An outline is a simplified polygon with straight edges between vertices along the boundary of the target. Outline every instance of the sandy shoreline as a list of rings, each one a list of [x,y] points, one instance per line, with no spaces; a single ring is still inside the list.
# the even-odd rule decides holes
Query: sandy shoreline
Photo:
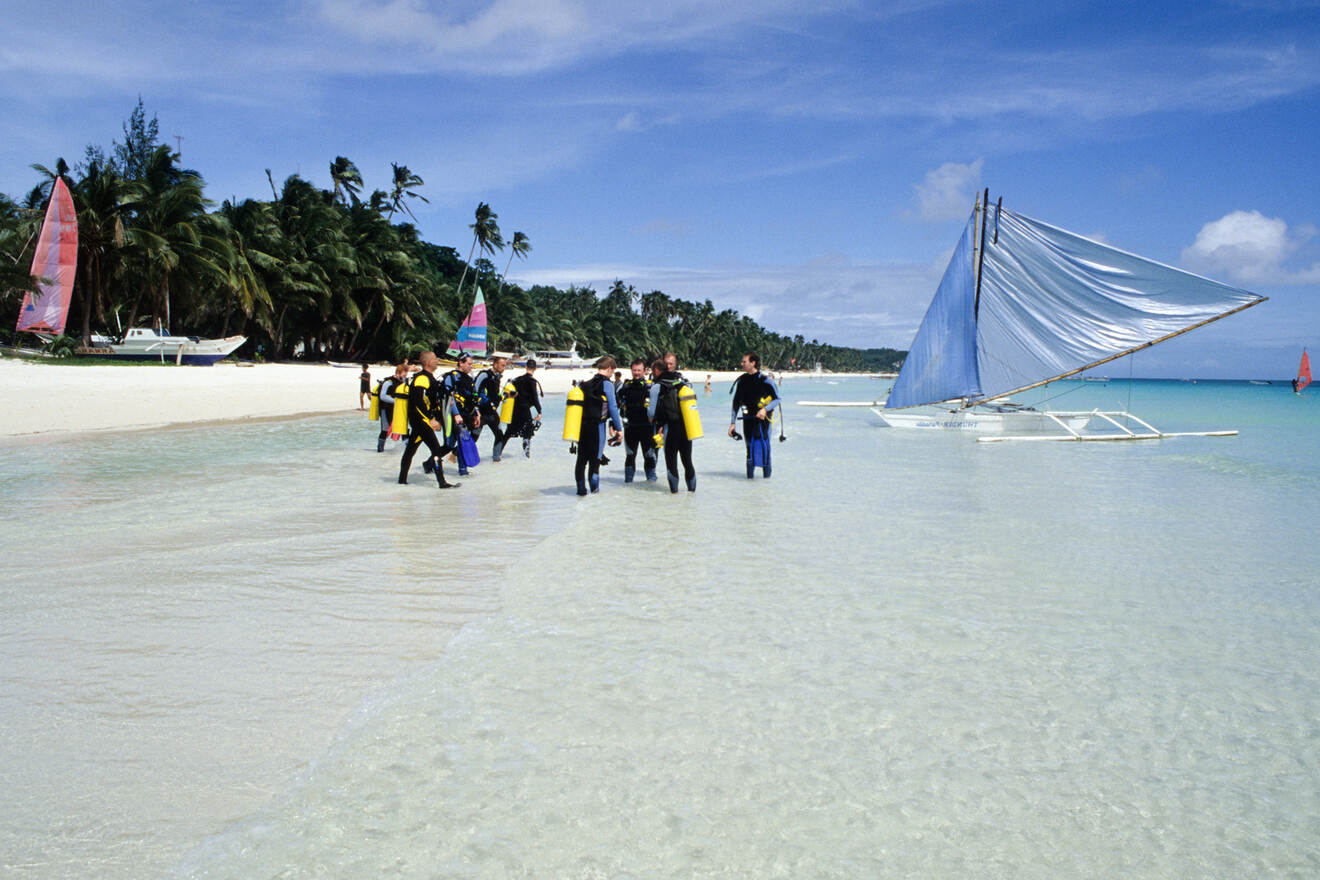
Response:
[[[57,433],[132,430],[203,422],[278,418],[358,411],[358,370],[318,364],[264,364],[240,366],[229,362],[206,368],[147,365],[66,365],[6,358],[0,360],[0,437]],[[536,375],[547,395],[564,394],[574,380],[590,377],[590,369],[540,369]],[[727,388],[737,371],[710,372],[713,389]],[[374,381],[389,374],[390,368],[383,364],[370,367]],[[705,382],[705,371],[694,371],[688,376],[698,386]],[[815,377],[806,374],[790,376],[786,381],[792,385]],[[510,378],[523,374],[523,369],[510,366],[505,373]]]

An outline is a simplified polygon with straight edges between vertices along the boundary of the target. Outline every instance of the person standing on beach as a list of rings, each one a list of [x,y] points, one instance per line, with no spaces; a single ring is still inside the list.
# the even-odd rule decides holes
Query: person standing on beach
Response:
[[[618,443],[623,431],[612,378],[616,363],[612,357],[605,356],[595,361],[596,375],[580,384],[583,393],[582,416],[574,473],[578,496],[599,492],[599,471],[606,444],[607,428],[610,442]]]
[[[526,373],[511,381],[515,391],[514,413],[506,437],[521,437],[525,457],[530,458],[530,445],[531,439],[541,422],[543,390],[534,375],[537,368],[536,359],[529,358],[525,363]]]
[[[648,482],[656,482],[657,453],[653,437],[654,430],[647,412],[651,384],[646,377],[646,362],[641,358],[635,358],[631,365],[631,378],[623,382],[618,392],[618,401],[625,420],[624,439],[626,446],[626,455],[624,469],[625,484],[634,480],[636,458],[639,446],[642,450],[645,474]]]
[[[696,472],[692,460],[692,442],[687,433],[678,396],[679,389],[689,384],[676,369],[677,363],[675,354],[671,352],[664,357],[665,371],[652,383],[647,412],[655,427],[663,433],[663,446],[666,464],[668,482],[671,494],[679,491],[678,460],[682,460],[686,485],[689,492],[696,492]]]
[[[457,450],[458,431],[466,428],[473,432],[481,427],[481,420],[477,410],[476,388],[471,376],[472,366],[472,358],[470,354],[464,353],[458,356],[456,368],[445,375],[442,385],[444,396],[450,401],[449,410],[454,422],[453,436],[450,446]],[[458,475],[463,476],[469,475],[467,466],[460,454],[458,458]]]
[[[407,380],[408,367],[405,361],[397,365],[393,374],[383,379],[378,390],[380,431],[378,439],[378,453],[383,453],[385,441],[390,433],[395,400],[394,393],[398,386]]]
[[[461,484],[447,482],[444,476],[442,463],[444,455],[451,450],[453,446],[442,444],[436,432],[443,438],[443,412],[441,400],[441,387],[434,374],[438,359],[433,352],[427,351],[420,355],[421,371],[412,377],[408,397],[408,418],[410,433],[403,452],[398,483],[406,485],[408,472],[417,449],[424,442],[430,455],[423,467],[428,472],[434,471],[440,488],[450,488]]]
[[[360,377],[359,410],[364,410],[366,397],[370,394],[371,388],[371,375],[369,371],[369,365],[363,362]]]
[[[507,364],[507,356],[494,355],[490,367],[478,373],[475,383],[477,404],[477,413],[482,422],[472,432],[474,441],[478,439],[483,426],[489,426],[494,437],[491,457],[494,462],[500,462],[503,448],[507,440],[508,434],[501,429],[498,409],[500,405],[504,371]]]
[[[743,421],[743,438],[746,445],[746,477],[752,480],[756,466],[762,467],[763,478],[769,478],[772,471],[770,433],[771,413],[781,404],[777,386],[770,376],[760,371],[759,354],[749,351],[742,358],[740,364],[743,374],[736,379],[732,388],[732,412],[728,435],[736,438],[736,422],[741,414]]]

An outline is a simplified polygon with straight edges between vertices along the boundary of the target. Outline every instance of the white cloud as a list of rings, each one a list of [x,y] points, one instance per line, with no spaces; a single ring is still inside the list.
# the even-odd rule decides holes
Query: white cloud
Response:
[[[1286,222],[1280,218],[1269,218],[1257,211],[1237,210],[1203,226],[1192,245],[1182,251],[1182,262],[1191,269],[1210,275],[1226,276],[1243,284],[1303,284],[1320,282],[1320,263],[1299,270],[1286,267],[1287,261],[1307,239],[1314,235],[1314,227],[1304,226],[1291,234]]]
[[[969,164],[947,163],[927,173],[923,182],[914,185],[917,201],[916,216],[923,221],[938,221],[964,219],[970,212],[976,191],[979,187],[984,159],[978,159]]]

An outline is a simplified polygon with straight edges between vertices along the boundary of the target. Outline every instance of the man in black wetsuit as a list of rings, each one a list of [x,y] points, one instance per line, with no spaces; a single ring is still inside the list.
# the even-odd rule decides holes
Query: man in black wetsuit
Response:
[[[478,373],[475,383],[478,415],[481,423],[472,432],[474,441],[478,439],[483,427],[489,427],[494,437],[491,456],[492,461],[499,462],[509,434],[501,429],[499,413],[503,375],[507,362],[507,357],[493,354],[491,366]]]
[[[453,418],[454,426],[450,446],[457,451],[459,430],[475,431],[481,427],[481,418],[477,410],[477,397],[475,384],[471,376],[472,366],[472,358],[470,354],[464,353],[458,356],[456,368],[445,375],[442,385],[443,394],[450,402],[449,410]],[[468,475],[468,466],[458,451],[458,475],[463,476]]]
[[[443,474],[442,457],[453,448],[442,443],[436,432],[440,431],[443,437],[443,417],[440,385],[433,373],[439,361],[433,352],[427,351],[420,355],[422,370],[411,378],[408,396],[408,415],[410,434],[402,456],[398,483],[406,485],[408,472],[417,449],[423,442],[427,445],[430,456],[428,460],[433,468],[440,488],[449,488],[460,484],[447,482]]]
[[[759,370],[759,354],[749,351],[742,358],[740,364],[743,374],[736,379],[732,389],[732,414],[728,432],[730,437],[736,436],[736,420],[741,416],[743,421],[744,441],[746,445],[746,477],[752,480],[756,466],[762,468],[764,478],[770,478],[772,470],[771,461],[770,425],[773,411],[780,405],[780,396],[776,385],[771,377]]]
[[[646,480],[654,483],[657,479],[656,467],[657,453],[653,437],[654,429],[647,414],[647,406],[649,401],[650,383],[646,377],[646,365],[644,359],[638,358],[631,363],[631,378],[623,381],[618,390],[618,402],[625,421],[624,438],[626,449],[624,472],[625,483],[630,483],[634,480],[636,459],[638,448],[642,450]]]
[[[688,437],[678,399],[678,389],[688,384],[676,368],[676,356],[671,352],[664,357],[665,371],[652,383],[648,406],[648,415],[657,429],[663,432],[663,446],[666,464],[668,482],[671,493],[677,493],[679,489],[678,460],[682,460],[686,485],[689,492],[696,492],[696,472],[692,460],[692,441]]]
[[[596,374],[580,384],[583,395],[581,421],[575,466],[575,477],[578,496],[599,491],[599,469],[607,441],[607,430],[610,442],[617,443],[623,433],[611,375],[616,365],[612,357],[604,356],[595,362]]]
[[[537,362],[530,357],[526,363],[526,373],[511,381],[516,394],[513,416],[506,437],[521,437],[525,457],[530,458],[530,442],[541,421],[543,390],[534,375],[537,368]]]

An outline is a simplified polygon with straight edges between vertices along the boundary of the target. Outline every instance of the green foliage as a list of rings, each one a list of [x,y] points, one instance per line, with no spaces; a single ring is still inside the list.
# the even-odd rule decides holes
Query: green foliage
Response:
[[[179,155],[158,142],[159,123],[147,117],[140,98],[109,158],[100,147],[89,145],[75,170],[60,158],[52,168],[33,166],[42,177],[21,204],[0,195],[0,307],[16,314],[21,291],[35,284],[26,270],[53,179],[60,175],[70,185],[79,219],[79,262],[71,320],[81,315],[81,336],[89,336],[93,322],[109,331],[108,316],[127,315],[122,328],[161,321],[194,335],[249,337],[239,356],[278,360],[295,356],[344,360],[398,359],[424,349],[444,351],[472,304],[472,285],[480,284],[487,298],[492,347],[508,350],[561,349],[575,342],[583,353],[651,358],[671,350],[688,369],[734,369],[744,351],[756,351],[770,369],[895,370],[904,354],[890,349],[850,349],[772,333],[732,310],[672,298],[660,291],[642,293],[618,280],[602,296],[590,288],[535,286],[527,290],[507,282],[492,258],[509,246],[504,272],[532,252],[531,239],[519,231],[506,243],[490,204],[480,202],[475,211],[469,255],[421,240],[412,224],[392,222],[396,213],[411,217],[408,200],[427,201],[418,191],[424,182],[404,165],[392,162],[393,181],[362,202],[363,176],[351,160],[339,155],[328,165],[333,188],[327,191],[294,174],[277,187],[270,173],[271,198],[214,204],[205,198],[202,176],[179,165]],[[61,346],[72,352],[78,341],[64,336]]]

